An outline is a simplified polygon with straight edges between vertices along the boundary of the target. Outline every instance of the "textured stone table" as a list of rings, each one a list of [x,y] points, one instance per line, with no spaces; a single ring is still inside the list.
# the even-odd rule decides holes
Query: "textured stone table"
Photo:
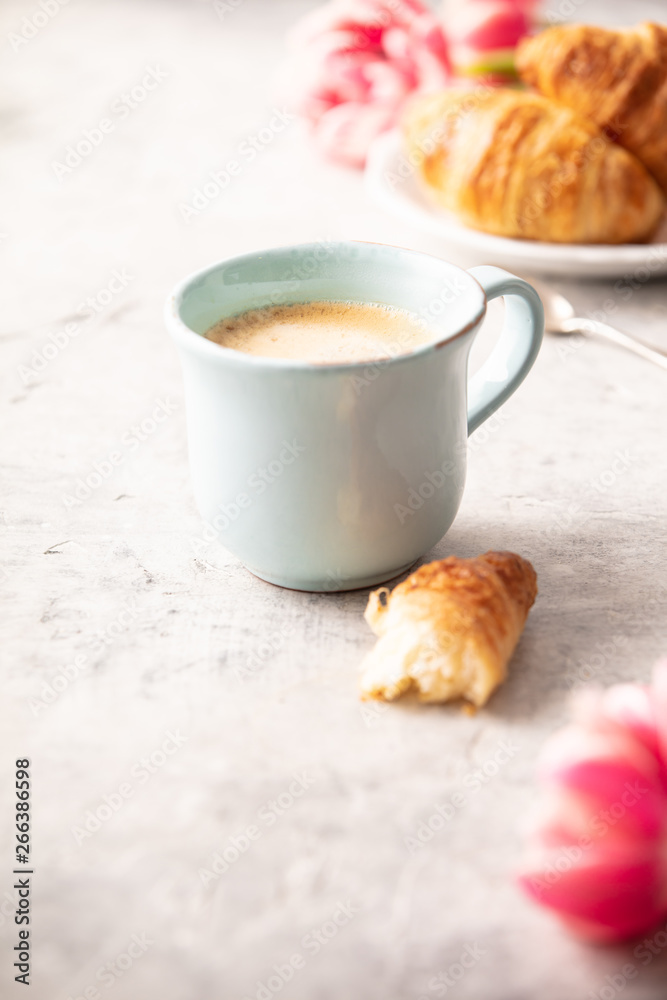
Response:
[[[212,3],[145,0],[71,0],[21,44],[8,38],[40,7],[25,0],[5,0],[0,15],[5,58],[0,99],[2,206],[0,211],[3,503],[2,725],[3,823],[0,920],[2,997],[27,995],[12,980],[11,797],[13,759],[29,755],[34,776],[33,998],[111,997],[115,1000],[222,1000],[279,995],[287,1000],[407,1000],[444,995],[444,974],[467,970],[446,995],[466,1000],[586,1000],[620,991],[626,1000],[657,1000],[665,995],[665,954],[644,965],[626,948],[583,947],[519,895],[511,878],[520,857],[519,824],[535,797],[534,758],[546,735],[566,719],[568,690],[605,643],[598,680],[647,679],[654,659],[667,648],[665,556],[665,372],[594,341],[546,341],[533,373],[495,422],[472,439],[466,495],[455,526],[426,558],[509,547],[533,560],[541,591],[504,687],[474,719],[453,708],[363,707],[356,697],[356,665],[374,639],[361,617],[367,594],[313,595],[282,591],[253,578],[217,545],[205,545],[189,485],[180,371],[161,319],[162,300],[176,278],[224,255],[286,242],[351,237],[413,246],[448,256],[448,249],[369,206],[360,175],[320,162],[291,123],[262,144],[225,192],[189,214],[180,208],[275,115],[266,87],[280,59],[283,30],[309,3],[242,0],[220,20]],[[619,293],[611,282],[575,283],[560,284],[583,311],[615,298],[618,324],[667,348],[667,285],[657,282]],[[410,853],[405,841],[480,768],[486,778],[427,845]],[[626,5],[573,1],[577,18],[609,20],[661,15],[661,2]],[[496,305],[475,356],[489,348],[502,308]],[[66,151],[89,131],[91,150],[79,162]],[[632,960],[639,974],[621,989],[619,969]],[[512,749],[499,768],[490,764],[502,743]]]

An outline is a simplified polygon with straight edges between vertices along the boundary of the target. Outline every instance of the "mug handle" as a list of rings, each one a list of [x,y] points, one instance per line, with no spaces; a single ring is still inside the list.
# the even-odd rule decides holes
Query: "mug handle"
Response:
[[[537,292],[525,281],[500,268],[492,266],[479,266],[468,269],[470,273],[482,287],[488,300],[501,296],[506,297],[506,313],[503,329],[499,340],[488,359],[468,383],[468,434],[473,433],[519,386],[534,363],[541,345],[544,329],[544,310]]]

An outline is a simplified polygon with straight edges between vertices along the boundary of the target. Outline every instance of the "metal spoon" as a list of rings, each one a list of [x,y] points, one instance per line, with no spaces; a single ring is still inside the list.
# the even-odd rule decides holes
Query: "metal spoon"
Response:
[[[667,353],[651,347],[629,335],[620,331],[605,323],[589,318],[577,317],[573,306],[564,296],[533,280],[528,279],[540,296],[545,310],[545,331],[555,334],[571,334],[578,333],[595,335],[627,349],[667,370]]]

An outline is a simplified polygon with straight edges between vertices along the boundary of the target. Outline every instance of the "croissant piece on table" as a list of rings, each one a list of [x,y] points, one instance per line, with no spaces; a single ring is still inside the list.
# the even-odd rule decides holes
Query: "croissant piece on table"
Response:
[[[608,29],[591,25],[572,25],[554,26],[520,44],[517,55],[517,68],[521,78],[544,95],[560,102],[593,121],[613,139],[630,151],[643,163],[667,194],[667,27],[648,22],[629,29]]]
[[[616,244],[647,241],[657,227],[665,207],[664,197],[650,174],[634,156],[608,139],[593,122],[540,95],[503,88],[471,92],[453,90],[418,98],[408,107],[403,124],[410,162],[418,164],[419,172],[439,203],[470,227],[501,236],[565,243],[597,243]]]
[[[440,702],[462,697],[476,706],[482,706],[506,676],[508,662],[518,641],[537,593],[536,574],[530,563],[512,552],[489,552],[476,558],[466,559],[451,557],[422,566],[391,592],[384,588],[371,593],[364,617],[380,639],[362,662],[361,697],[392,700],[412,690],[422,702]]]

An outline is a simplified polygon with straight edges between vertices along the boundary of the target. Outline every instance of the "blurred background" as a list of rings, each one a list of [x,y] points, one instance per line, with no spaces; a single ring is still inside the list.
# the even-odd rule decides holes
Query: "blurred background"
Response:
[[[40,8],[23,0],[3,0],[0,16],[5,43],[2,73],[3,174],[0,252],[23,264],[3,304],[4,329],[49,322],[71,307],[71,280],[85,273],[95,288],[114,267],[126,267],[137,274],[126,294],[129,301],[141,290],[145,317],[160,309],[163,295],[177,277],[217,258],[267,245],[330,237],[369,239],[428,247],[428,238],[381,214],[365,197],[361,173],[331,164],[304,139],[305,128],[298,120],[274,135],[229,187],[186,223],[179,206],[190,203],[196,190],[238,153],[239,145],[269,124],[275,107],[283,106],[271,90],[285,55],[285,34],[301,15],[321,5],[307,0],[185,0],[71,0],[14,51],[7,36],[20,33],[25,17]],[[602,23],[630,22],[666,14],[663,0],[565,0],[547,5],[567,16]],[[103,117],[111,117],[115,130],[72,172],[56,178],[51,165]],[[126,115],[110,109],[157,64],[164,76]]]

